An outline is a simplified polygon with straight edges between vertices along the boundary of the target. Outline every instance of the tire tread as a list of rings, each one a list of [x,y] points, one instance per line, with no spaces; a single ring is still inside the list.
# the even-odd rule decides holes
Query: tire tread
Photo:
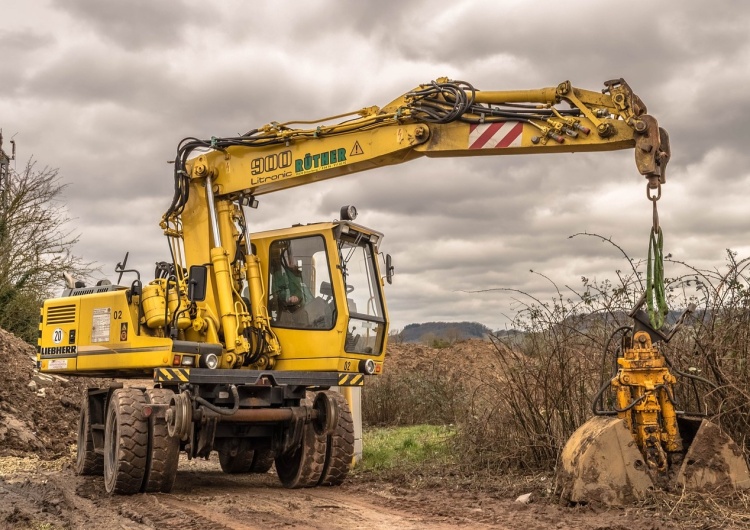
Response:
[[[354,429],[353,418],[347,401],[343,395],[335,391],[326,391],[329,397],[335,400],[339,411],[338,420],[335,431],[327,437],[327,445],[325,466],[319,481],[319,485],[326,486],[337,486],[342,484],[347,477],[352,464],[354,453]]]
[[[105,441],[105,451],[109,451],[110,443],[106,441],[113,435],[111,428],[112,414],[118,425],[118,440],[115,441],[117,454],[113,456],[113,470],[104,465],[105,488],[109,494],[115,493],[128,495],[139,492],[144,478],[147,460],[148,438],[148,423],[143,415],[143,407],[145,400],[142,390],[134,388],[121,388],[113,392],[107,414]]]
[[[178,467],[180,444],[178,438],[169,436],[167,425],[163,411],[154,410],[149,418],[149,439],[147,464],[143,484],[142,491],[149,493],[156,492],[169,493],[173,488]],[[160,405],[169,405],[170,400],[174,393],[170,389],[153,388],[145,390],[145,396],[148,403]]]

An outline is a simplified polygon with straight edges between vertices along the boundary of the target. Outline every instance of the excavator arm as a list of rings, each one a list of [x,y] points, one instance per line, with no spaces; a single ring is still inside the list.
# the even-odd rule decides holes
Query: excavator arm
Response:
[[[374,168],[403,163],[423,156],[444,157],[600,151],[634,148],[637,169],[648,179],[648,188],[657,189],[665,180],[665,169],[670,156],[668,136],[623,79],[607,81],[601,93],[575,88],[567,81],[549,89],[509,91],[481,91],[466,82],[442,78],[405,93],[383,107],[367,107],[359,111],[308,122],[272,122],[238,137],[203,140],[188,137],[179,144],[175,164],[175,194],[161,224],[171,242],[177,276],[193,264],[211,264],[210,289],[195,328],[216,340],[220,332],[229,355],[225,367],[242,363],[254,346],[244,330],[255,329],[254,335],[267,337],[261,341],[271,360],[281,352],[264,309],[265,292],[260,264],[248,242],[249,232],[241,205],[255,205],[257,196]],[[248,285],[249,305],[236,294],[243,284]]]
[[[668,136],[623,79],[607,81],[604,90],[596,92],[575,88],[567,81],[552,88],[511,91],[479,91],[468,83],[442,78],[406,93],[383,107],[367,107],[355,113],[308,122],[271,123],[235,138],[188,139],[180,145],[175,165],[179,191],[187,188],[187,180],[211,177],[216,195],[232,198],[255,196],[370,169],[406,162],[422,156],[443,157],[600,151],[634,148],[637,170],[648,179],[652,189],[665,181],[665,169],[670,156]],[[173,215],[184,198],[178,195],[164,219]],[[296,128],[291,125],[311,125],[307,128]],[[195,158],[194,151],[205,151]],[[331,124],[332,120],[350,118]]]

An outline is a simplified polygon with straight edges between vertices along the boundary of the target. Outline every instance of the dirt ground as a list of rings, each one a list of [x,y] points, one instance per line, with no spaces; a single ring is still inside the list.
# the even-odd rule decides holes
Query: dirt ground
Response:
[[[273,528],[348,529],[494,528],[537,530],[548,529],[605,529],[624,530],[634,528],[649,530],[683,528],[657,515],[636,515],[625,510],[605,511],[565,508],[549,503],[520,504],[511,499],[453,489],[410,489],[359,476],[354,477],[341,487],[288,490],[282,488],[272,471],[266,475],[227,475],[222,473],[215,459],[207,461],[182,461],[174,490],[169,494],[142,494],[131,496],[110,496],[103,492],[102,477],[77,477],[71,471],[69,458],[48,462],[30,458],[4,457],[0,464],[0,528],[52,529],[57,528],[147,529],[250,529]]]
[[[258,528],[367,529],[466,528],[630,530],[635,528],[649,530],[728,527],[701,516],[693,519],[677,518],[666,509],[603,509],[559,506],[548,494],[550,485],[527,477],[514,488],[477,487],[470,477],[453,478],[452,473],[428,480],[400,480],[356,471],[342,487],[289,490],[283,489],[272,471],[264,475],[228,475],[221,473],[215,453],[209,461],[182,459],[173,493],[107,496],[101,477],[76,477],[72,470],[80,396],[91,380],[50,377],[34,372],[34,349],[0,329],[0,362],[4,368],[0,373],[0,528],[59,529],[251,529]],[[515,502],[517,492],[532,492],[532,503]],[[487,344],[463,345],[459,348],[487,348]],[[410,356],[421,346],[403,346]]]

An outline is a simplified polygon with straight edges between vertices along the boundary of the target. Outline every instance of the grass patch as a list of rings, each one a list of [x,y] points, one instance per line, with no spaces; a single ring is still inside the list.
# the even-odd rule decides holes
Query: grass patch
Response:
[[[422,466],[426,464],[446,464],[454,462],[452,446],[452,441],[456,430],[451,426],[416,425],[400,427],[373,427],[365,429],[363,433],[363,459],[358,467],[363,471],[385,471],[397,468],[412,468]]]

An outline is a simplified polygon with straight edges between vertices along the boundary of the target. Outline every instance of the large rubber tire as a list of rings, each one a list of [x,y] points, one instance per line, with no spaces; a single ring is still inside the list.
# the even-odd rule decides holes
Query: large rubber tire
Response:
[[[317,434],[312,423],[306,423],[303,430],[302,442],[296,450],[276,457],[275,462],[277,474],[284,487],[292,489],[317,486],[325,466],[326,446],[326,435]],[[303,405],[311,406],[313,400],[309,398],[301,401]]]
[[[242,474],[251,472],[255,453],[256,452],[249,447],[249,443],[243,439],[236,440],[237,446],[233,456],[231,448],[227,444],[218,452],[220,465],[223,472],[229,474]]]
[[[88,398],[88,392],[85,392],[79,418],[77,441],[77,452],[74,470],[77,475],[103,475],[104,461],[103,455],[95,453],[91,427]]]
[[[142,390],[133,388],[122,388],[114,391],[111,397],[106,416],[104,450],[104,479],[106,492],[110,494],[133,494],[139,492],[143,483],[147,461],[148,437],[148,423],[143,414],[143,409],[146,399]]]
[[[256,449],[253,459],[250,471],[253,473],[263,474],[268,472],[274,464],[275,455],[273,451],[269,449]]]
[[[169,436],[165,416],[166,408],[153,409],[149,419],[147,463],[142,487],[142,491],[150,493],[155,492],[169,493],[173,489],[177,471],[179,458],[180,442],[178,438]],[[174,394],[172,390],[157,388],[159,389],[147,389],[145,393],[146,401],[151,404],[160,405],[169,405],[171,398]]]
[[[342,484],[346,478],[352,465],[354,453],[354,428],[352,415],[347,401],[343,395],[335,391],[326,391],[327,396],[336,402],[338,410],[338,420],[334,432],[327,437],[325,465],[319,481],[319,485],[326,486],[337,486]]]

